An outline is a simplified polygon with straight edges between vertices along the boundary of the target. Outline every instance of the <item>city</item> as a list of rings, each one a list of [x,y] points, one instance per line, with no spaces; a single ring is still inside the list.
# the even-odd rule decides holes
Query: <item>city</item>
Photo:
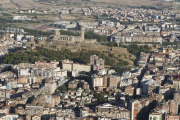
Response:
[[[1,0],[0,3],[0,120],[180,120],[180,0],[131,0],[125,1],[119,0],[109,1],[103,0],[99,1],[93,0]]]

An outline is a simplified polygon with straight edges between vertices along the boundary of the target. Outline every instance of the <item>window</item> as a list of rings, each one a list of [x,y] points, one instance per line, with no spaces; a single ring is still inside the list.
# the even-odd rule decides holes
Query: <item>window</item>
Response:
[[[152,120],[152,118],[151,116],[149,120]]]
[[[11,117],[7,117],[7,120],[11,120]]]
[[[30,83],[30,79],[28,77],[27,83]]]
[[[154,115],[153,120],[157,120],[156,115],[155,117]]]
[[[13,117],[13,120],[17,120],[17,118],[15,117]]]

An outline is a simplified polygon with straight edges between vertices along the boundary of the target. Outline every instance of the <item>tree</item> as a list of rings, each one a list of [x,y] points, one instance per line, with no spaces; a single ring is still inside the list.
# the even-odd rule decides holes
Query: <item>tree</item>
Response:
[[[107,95],[110,96],[110,93],[108,91]]]
[[[57,50],[57,51],[44,48],[40,47],[36,47],[36,51],[20,50],[14,53],[7,54],[2,58],[1,58],[3,61],[3,63],[13,64],[17,64],[23,62],[27,62],[34,63],[36,61],[44,60],[48,62],[52,60],[61,61],[65,59],[74,60],[72,61],[78,62],[84,64],[90,63],[89,62],[89,60],[90,56],[95,54],[101,58],[105,60],[105,65],[115,65],[115,60],[108,56],[107,56],[103,53],[99,51],[93,50],[87,50],[85,49],[79,52],[71,52],[71,51],[67,49],[63,50]],[[112,57],[114,58],[114,56],[112,53]],[[13,60],[17,60],[16,62]]]
[[[61,99],[64,99],[65,97],[64,93],[61,97]]]
[[[100,93],[94,93],[94,97],[97,98],[99,104],[100,103],[106,103],[107,101],[107,99],[103,97],[105,96]]]
[[[56,89],[56,92],[61,93],[66,91],[67,89],[66,85],[63,85],[59,87]]]
[[[148,45],[140,46],[140,47],[136,44],[134,43],[130,45],[127,47],[128,52],[135,55],[139,54],[141,52],[149,53],[151,49],[151,47],[146,46]]]
[[[94,33],[93,31],[90,31],[85,33],[85,38],[88,39],[97,39],[98,42],[106,42],[107,40],[106,36],[102,36]]]

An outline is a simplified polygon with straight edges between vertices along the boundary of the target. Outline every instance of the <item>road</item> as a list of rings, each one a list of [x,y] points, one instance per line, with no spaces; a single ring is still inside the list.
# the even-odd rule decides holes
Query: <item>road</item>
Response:
[[[11,3],[15,5],[20,8],[21,6],[13,1],[14,0],[10,0],[10,4]]]
[[[21,6],[17,3],[16,3],[12,0],[10,0],[10,4],[11,3],[15,5],[19,8],[23,7]],[[26,0],[22,1],[33,7],[34,8],[36,8],[36,6],[29,2],[27,1],[29,0]]]

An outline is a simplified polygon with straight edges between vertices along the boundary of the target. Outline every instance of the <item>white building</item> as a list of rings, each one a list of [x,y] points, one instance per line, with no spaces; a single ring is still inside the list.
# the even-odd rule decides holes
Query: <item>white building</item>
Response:
[[[72,77],[77,77],[79,72],[79,70],[73,70],[72,73]]]
[[[101,69],[97,71],[97,74],[100,76],[107,74],[107,70],[105,69]]]
[[[16,41],[20,42],[18,41],[22,41],[22,40],[24,36],[25,35],[17,35],[16,40]]]
[[[25,15],[23,16],[15,16],[14,15],[13,20],[32,20]]]
[[[66,29],[70,28],[74,28],[78,25],[77,24],[76,22],[66,21],[55,21],[57,22],[53,23],[53,26],[57,28],[62,28]]]
[[[96,87],[104,85],[103,84],[103,77],[102,76],[92,75],[91,78],[92,86],[93,88]]]
[[[114,22],[108,21],[102,21],[102,25],[107,25],[114,26]]]

